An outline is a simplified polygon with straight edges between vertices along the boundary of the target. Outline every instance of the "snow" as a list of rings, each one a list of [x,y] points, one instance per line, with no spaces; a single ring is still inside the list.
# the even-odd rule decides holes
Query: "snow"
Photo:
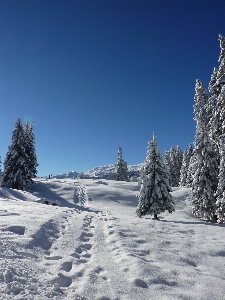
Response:
[[[160,215],[158,220],[153,220],[150,215],[139,219],[136,215],[137,199],[136,195],[141,187],[135,182],[123,182],[101,179],[51,179],[47,180],[36,179],[35,184],[30,186],[29,191],[19,191],[0,187],[0,228],[1,232],[0,247],[0,299],[40,300],[49,299],[129,300],[144,299],[172,300],[181,299],[216,300],[224,299],[225,287],[225,224],[206,223],[192,217],[188,188],[174,188],[172,193],[176,208],[176,212],[172,214],[166,212]],[[49,200],[49,206],[42,203]],[[55,202],[59,206],[51,206]]]

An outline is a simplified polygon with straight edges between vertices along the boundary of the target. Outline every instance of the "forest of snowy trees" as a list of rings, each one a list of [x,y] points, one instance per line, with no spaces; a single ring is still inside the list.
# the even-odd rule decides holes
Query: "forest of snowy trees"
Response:
[[[173,212],[173,202],[170,194],[171,186],[183,186],[190,187],[190,195],[193,215],[197,218],[201,218],[207,220],[216,220],[220,223],[225,223],[225,38],[219,34],[220,47],[219,64],[219,69],[214,68],[207,91],[200,80],[196,80],[194,102],[194,119],[196,122],[196,131],[194,143],[194,149],[191,144],[183,153],[178,145],[176,149],[173,147],[165,153],[165,158],[163,163],[154,137],[149,144],[149,150],[144,165],[140,179],[141,188],[138,196],[139,202],[136,215],[141,216],[148,213],[155,216],[160,212],[167,210]]]
[[[208,88],[208,93],[203,84],[200,80],[196,80],[194,102],[194,110],[196,125],[196,130],[193,153],[190,162],[188,173],[191,199],[192,205],[192,209],[194,216],[211,220],[216,219],[220,223],[225,223],[225,190],[224,147],[225,125],[225,38],[219,34],[220,48],[219,62],[220,64],[218,70],[214,68]]]

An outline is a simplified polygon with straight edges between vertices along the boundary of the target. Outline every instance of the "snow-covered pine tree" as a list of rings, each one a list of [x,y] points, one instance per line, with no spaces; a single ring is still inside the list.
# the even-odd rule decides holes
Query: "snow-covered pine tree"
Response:
[[[207,110],[211,112],[209,116],[210,118],[209,123],[207,127],[208,130],[209,128],[210,135],[212,139],[217,145],[219,147],[218,143],[219,139],[219,136],[224,133],[222,133],[222,129],[221,127],[223,119],[221,119],[221,110],[223,109],[224,101],[223,96],[220,96],[222,92],[223,88],[225,84],[225,38],[221,35],[219,35],[220,45],[220,54],[219,59],[220,65],[218,70],[214,68],[214,71],[211,77],[211,80],[209,84],[209,90],[211,93],[207,107]]]
[[[4,171],[2,175],[2,179],[1,186],[11,186],[17,189],[24,189],[26,185],[30,183],[29,165],[28,164],[29,158],[26,152],[25,142],[25,138],[24,129],[20,119],[18,119],[15,124],[15,127],[12,134],[12,138],[11,143],[8,149],[4,163]]]
[[[195,100],[194,109],[194,113],[195,115],[194,120],[199,123],[197,124],[200,126],[206,128],[210,118],[210,115],[211,114],[207,113],[207,109],[208,101],[209,97],[207,91],[204,87],[203,83],[199,80],[197,78],[195,86],[195,91],[194,102]]]
[[[175,168],[176,160],[176,151],[174,147],[172,146],[169,151],[166,151],[165,156],[165,164],[167,168],[167,171],[169,175],[169,182],[170,186],[176,186],[176,172]]]
[[[128,170],[127,163],[124,159],[123,162],[123,173],[124,181],[129,181]]]
[[[214,148],[211,140],[209,139],[208,134],[205,130],[206,129],[202,129],[197,132],[196,137],[195,146],[193,155],[194,161],[193,159],[191,167],[192,173],[192,179],[193,179],[190,192],[192,205],[192,212],[197,219],[199,217],[203,218],[212,219],[215,214],[215,198],[214,194],[216,190],[218,181],[217,177],[218,175],[218,170],[216,166],[218,165],[218,161],[217,152],[214,151]]]
[[[183,154],[179,146],[178,145],[176,150],[173,146],[172,146],[170,150],[165,152],[165,162],[169,176],[169,180],[170,186],[174,186],[174,187],[179,185],[180,177],[180,172],[182,164],[183,156]]]
[[[25,141],[25,147],[28,160],[27,162],[29,170],[29,173],[30,183],[34,183],[32,179],[36,177],[37,171],[37,166],[38,166],[36,153],[35,148],[35,139],[33,131],[33,124],[28,122],[27,121],[24,127]]]
[[[225,82],[225,37],[224,37],[221,35],[219,35],[220,47],[221,52],[220,50],[219,60],[220,64],[217,74],[216,86],[220,87],[219,88],[219,92],[221,91],[223,86],[224,86]]]
[[[209,121],[212,114],[212,112],[214,108],[214,100],[209,101],[209,97],[207,92],[203,84],[200,80],[197,79],[196,82],[195,86],[194,107],[194,115],[195,113],[194,119],[196,122],[196,129],[197,127],[195,139],[196,138],[198,133],[201,129],[202,128],[208,132],[209,132]],[[186,182],[188,187],[192,186],[194,171],[191,167],[195,165],[197,157],[195,154],[195,150],[193,150],[193,154],[190,160]],[[212,75],[211,79],[212,83],[214,79],[212,79],[213,75]]]
[[[177,183],[176,176],[176,151],[174,147],[172,146],[170,150],[170,167],[171,167],[169,171],[170,176],[169,174],[170,181],[169,183],[171,187],[177,186],[176,181]]]
[[[117,163],[116,180],[119,181],[128,181],[128,170],[126,161],[122,158],[122,149],[123,148],[119,147],[118,152],[118,159]]]
[[[215,194],[216,200],[216,210],[215,214],[217,215],[217,222],[220,223],[225,223],[225,135],[224,135],[220,137],[219,149],[220,157],[219,175],[218,177],[219,181],[218,182],[217,190]]]
[[[213,218],[215,213],[215,200],[214,193],[215,193],[218,181],[217,177],[218,175],[218,165],[219,159],[217,151],[216,151],[213,143],[209,136],[206,126],[208,120],[207,115],[205,111],[207,99],[204,87],[202,83],[198,79],[196,82],[194,101],[195,100],[194,108],[196,124],[196,133],[195,138],[193,155],[190,161],[189,172],[192,181],[190,193],[191,197],[192,205],[192,210],[195,217],[203,217],[209,219]]]
[[[164,159],[164,163],[166,167],[168,174],[169,183],[171,181],[170,178],[171,163],[170,158],[170,150],[166,150],[165,153]]]
[[[181,171],[182,164],[183,158],[183,153],[179,145],[178,144],[176,151],[176,155],[175,159],[176,161],[175,168],[176,172],[175,170],[176,178],[176,185],[174,186],[179,186]]]
[[[193,155],[190,161],[189,172],[192,181],[190,193],[191,197],[192,205],[192,211],[195,217],[203,217],[209,219],[213,218],[215,214],[215,198],[214,194],[218,183],[218,169],[219,157],[217,151],[215,151],[215,146],[211,139],[209,138],[209,134],[207,128],[208,117],[206,111],[207,98],[207,94],[202,83],[198,80],[196,80],[194,101],[195,101],[194,107],[194,111],[195,115],[194,119],[196,122],[196,133],[195,138]]]
[[[215,67],[211,76],[211,78],[210,82],[208,86],[208,91],[209,89],[210,94],[208,98],[207,104],[205,106],[205,112],[207,116],[207,120],[206,129],[207,129],[209,133],[211,138],[214,139],[215,136],[214,136],[216,129],[218,126],[217,121],[218,123],[217,116],[218,118],[217,101],[218,96],[220,93],[220,87],[221,86],[217,85],[217,75],[218,71]]]
[[[216,67],[215,69],[214,67],[213,72],[211,76],[211,79],[208,86],[208,89],[210,93],[210,95],[215,95],[216,97],[218,96],[220,92],[219,88],[216,84],[217,78],[218,69]]]
[[[188,172],[190,161],[191,158],[193,153],[193,148],[192,144],[189,144],[189,149],[186,149],[184,152],[183,157],[181,170],[180,175],[180,179],[179,186],[186,187],[184,186],[190,187],[189,177]]]
[[[153,135],[153,140],[148,143],[148,150],[146,159],[144,163],[143,170],[141,177],[141,185],[140,192],[138,196],[138,206],[136,211],[138,218],[147,214],[154,215],[154,218],[157,219],[157,215],[167,210],[171,213],[175,210],[175,206],[172,195],[170,193],[172,190],[169,184],[168,172],[162,158],[161,152],[159,150],[157,144],[156,139]]]
[[[187,159],[188,159],[188,150],[186,149],[183,154],[183,158],[181,170],[181,174],[180,179],[179,186],[184,187],[186,186],[186,182],[188,169],[189,163]]]

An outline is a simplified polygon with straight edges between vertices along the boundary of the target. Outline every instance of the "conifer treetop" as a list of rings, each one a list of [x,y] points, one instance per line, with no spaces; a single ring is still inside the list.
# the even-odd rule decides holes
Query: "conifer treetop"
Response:
[[[225,83],[225,37],[220,34],[219,33],[220,48],[221,52],[220,50],[219,60],[218,60],[220,63],[219,69],[217,74],[217,78],[216,85],[219,86],[219,90],[221,90],[221,84],[224,85]]]

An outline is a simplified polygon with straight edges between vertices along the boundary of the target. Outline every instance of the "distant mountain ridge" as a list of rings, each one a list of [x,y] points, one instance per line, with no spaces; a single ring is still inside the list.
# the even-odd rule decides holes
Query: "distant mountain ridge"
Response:
[[[60,179],[68,178],[72,178],[77,177],[79,173],[75,171],[72,171],[58,175],[55,175],[52,177]]]
[[[84,178],[98,178],[115,180],[116,176],[117,164],[115,163],[116,164],[112,164],[101,166],[99,166],[85,172],[83,172],[84,174]],[[141,176],[140,175],[140,171],[143,165],[144,164],[138,164],[136,165],[129,165],[128,168],[128,174],[129,178],[133,178]],[[67,178],[76,178],[79,174],[79,173],[75,171],[72,171],[58,175],[55,175],[52,177],[60,179]]]
[[[94,178],[99,177],[105,179],[110,179],[115,180],[116,178],[117,163],[114,164],[107,165],[96,167],[94,168],[85,172],[84,173],[85,178]],[[128,175],[130,178],[133,177],[139,177],[140,175],[140,171],[143,165],[144,164],[138,164],[136,165],[129,165],[128,168]]]

